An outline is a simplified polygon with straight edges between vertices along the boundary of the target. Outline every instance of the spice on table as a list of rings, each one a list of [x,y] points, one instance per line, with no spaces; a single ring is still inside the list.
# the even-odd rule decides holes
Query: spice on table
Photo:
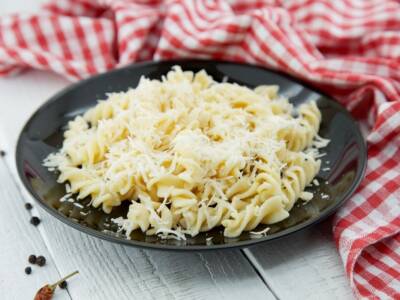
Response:
[[[31,203],[25,203],[25,207],[27,210],[31,210],[33,207]]]
[[[79,273],[80,272],[76,271],[66,276],[55,283],[50,285],[48,284],[39,289],[34,298],[34,300],[48,300],[52,299],[55,290],[57,286],[63,282],[66,282],[67,279]]]
[[[47,286],[42,287],[36,294],[34,298],[34,300],[48,300],[52,299],[54,292],[54,288],[52,289],[50,285],[45,285]]]
[[[33,216],[30,221],[31,224],[35,226],[39,225],[41,221],[38,217],[34,216]]]
[[[4,157],[6,154],[7,153],[3,150],[0,150],[0,157]]]
[[[43,266],[46,264],[46,260],[44,256],[38,256],[36,260],[36,263],[37,265],[42,267]]]
[[[67,285],[67,281],[61,281],[63,282],[59,283],[58,287],[59,285],[59,288],[64,289],[66,289],[68,284]]]
[[[32,254],[32,256],[31,254],[28,258],[28,262],[32,264],[35,264],[37,260],[37,257],[36,256]]]
[[[27,266],[29,267],[24,268],[26,269],[24,270],[27,275],[31,274],[32,270],[31,267]]]

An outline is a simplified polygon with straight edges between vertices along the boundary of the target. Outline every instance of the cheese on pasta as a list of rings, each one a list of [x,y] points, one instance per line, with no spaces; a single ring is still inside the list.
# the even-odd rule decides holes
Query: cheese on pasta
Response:
[[[167,237],[182,238],[222,226],[226,237],[236,237],[244,231],[251,231],[261,224],[271,224],[284,220],[299,197],[309,200],[311,196],[303,191],[312,181],[321,168],[317,150],[309,151],[317,136],[322,115],[314,102],[303,104],[295,110],[288,100],[279,96],[277,86],[260,86],[254,89],[228,82],[218,83],[204,71],[197,72],[183,71],[177,65],[160,80],[141,79],[138,86],[125,92],[109,94],[107,100],[102,101],[82,115],[69,122],[62,149],[45,160],[45,165],[60,172],[58,182],[69,184],[69,193],[75,194],[77,199],[91,197],[91,205],[102,208],[108,214],[123,201],[130,201],[128,214],[115,220],[126,232],[128,237],[133,230],[140,230],[149,235],[162,234]]]

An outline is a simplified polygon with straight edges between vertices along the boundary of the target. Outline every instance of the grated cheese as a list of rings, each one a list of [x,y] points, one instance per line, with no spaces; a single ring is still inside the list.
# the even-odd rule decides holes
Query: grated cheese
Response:
[[[311,200],[312,200],[313,196],[314,195],[310,192],[307,192],[303,191],[300,195],[300,197],[299,198],[307,202]]]
[[[228,82],[226,77],[220,84],[204,71],[195,73],[175,67],[159,80],[141,78],[138,86],[126,92],[108,94],[107,100],[99,101],[97,105],[69,123],[61,151],[48,156],[43,163],[47,168],[60,171],[58,181],[66,184],[66,195],[59,200],[73,202],[72,194],[78,201],[87,197],[91,198],[90,206],[101,207],[107,214],[124,201],[130,202],[128,214],[112,220],[128,238],[133,230],[139,229],[149,235],[156,235],[163,239],[185,240],[187,235],[193,236],[221,225],[226,237],[236,237],[245,229],[250,231],[260,224],[271,224],[284,220],[297,200],[311,201],[313,194],[304,190],[314,179],[320,168],[322,154],[318,149],[327,146],[330,141],[318,136],[321,114],[315,102],[306,103],[295,108],[283,97],[278,94],[278,86],[264,85],[253,89]],[[79,203],[73,203],[78,207],[84,207]]]
[[[260,231],[250,231],[249,233],[252,235],[261,235],[265,236],[266,234],[270,229],[270,227],[266,227],[266,228]]]

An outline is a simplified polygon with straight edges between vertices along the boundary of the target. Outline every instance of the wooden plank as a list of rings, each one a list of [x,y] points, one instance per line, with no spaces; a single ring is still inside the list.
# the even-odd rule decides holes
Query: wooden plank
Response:
[[[38,229],[29,223],[29,219],[34,211],[29,212],[24,207],[24,200],[20,195],[15,184],[5,165],[4,159],[0,159],[0,199],[1,203],[0,216],[0,234],[1,238],[0,265],[0,293],[3,299],[32,299],[38,289],[45,284],[56,281],[60,276],[50,255]],[[47,263],[44,267],[32,266],[32,274],[28,276],[24,272],[25,267],[29,265],[27,258],[30,254],[42,255],[47,258]],[[57,299],[71,299],[66,291],[57,292]]]
[[[264,245],[256,246],[245,250],[246,254],[264,279],[264,280],[279,299],[354,299],[353,295],[346,277],[345,276],[343,266],[332,239],[331,228],[331,223],[327,221],[312,228]]]
[[[61,272],[74,269],[80,269],[79,282],[73,284],[70,288],[70,293],[73,299],[201,299],[241,299],[247,295],[255,299],[275,299],[252,268],[240,251],[234,251],[203,253],[182,253],[145,250],[117,245],[94,238],[71,229],[48,216],[44,216],[47,241],[50,250]]]
[[[0,89],[3,90],[1,97],[0,122],[5,134],[5,138],[12,142],[10,150],[15,145],[20,131],[27,120],[36,109],[49,98],[68,84],[68,81],[57,75],[42,71],[31,71],[9,78],[0,78]]]
[[[41,236],[39,229],[32,226],[29,222],[30,214],[23,208],[24,202],[13,181],[11,175],[5,167],[4,159],[0,159],[0,200],[2,204],[2,208],[0,211],[0,235],[2,238],[0,256],[0,290],[2,297],[9,299],[32,299],[34,294],[38,288],[44,284],[58,279],[60,276]],[[20,108],[13,101],[14,96],[24,91],[23,76],[19,80],[9,79],[2,79],[2,85],[10,85],[10,93],[2,95],[1,103],[9,108],[13,111],[7,110],[5,115],[4,110],[0,110],[0,119],[5,129],[9,129],[7,124],[15,124],[9,120],[17,120],[19,116],[18,112]],[[31,1],[15,0],[13,1],[0,1],[0,15],[16,12],[24,11],[28,12],[35,11],[44,0]],[[24,275],[24,269],[27,264],[27,256],[33,253],[42,254],[47,258],[48,262],[46,266],[41,268],[33,268],[33,273],[29,276]],[[6,142],[4,132],[0,132],[0,149],[7,149],[9,153],[11,145]],[[71,299],[66,291],[57,292],[57,299]],[[14,135],[13,140],[16,140],[16,133],[20,130],[12,125]],[[11,154],[6,158],[11,161]],[[28,74],[32,79],[34,74]],[[37,213],[35,209],[30,213]],[[33,101],[31,106],[38,102]],[[24,118],[27,116],[23,115],[20,117]],[[55,80],[61,81],[58,77]],[[26,109],[31,109],[30,105]],[[11,133],[6,136],[12,136]],[[18,86],[17,90],[13,89]],[[47,92],[52,92],[47,89]]]

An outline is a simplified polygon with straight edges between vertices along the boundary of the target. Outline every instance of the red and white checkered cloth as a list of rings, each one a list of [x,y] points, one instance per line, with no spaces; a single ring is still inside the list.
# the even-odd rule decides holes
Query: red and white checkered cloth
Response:
[[[334,97],[343,104],[360,120],[368,120],[371,128],[368,138],[368,167],[365,179],[356,193],[337,214],[334,221],[334,237],[352,287],[357,298],[382,299],[400,299],[400,45],[400,3],[396,1],[378,0],[286,0],[232,0],[144,1],[122,0],[59,0],[48,3],[38,14],[4,16],[0,18],[0,73],[6,76],[27,68],[51,70],[74,80],[139,60],[166,59],[181,57],[211,58],[241,61],[258,64],[285,72],[307,81]]]

